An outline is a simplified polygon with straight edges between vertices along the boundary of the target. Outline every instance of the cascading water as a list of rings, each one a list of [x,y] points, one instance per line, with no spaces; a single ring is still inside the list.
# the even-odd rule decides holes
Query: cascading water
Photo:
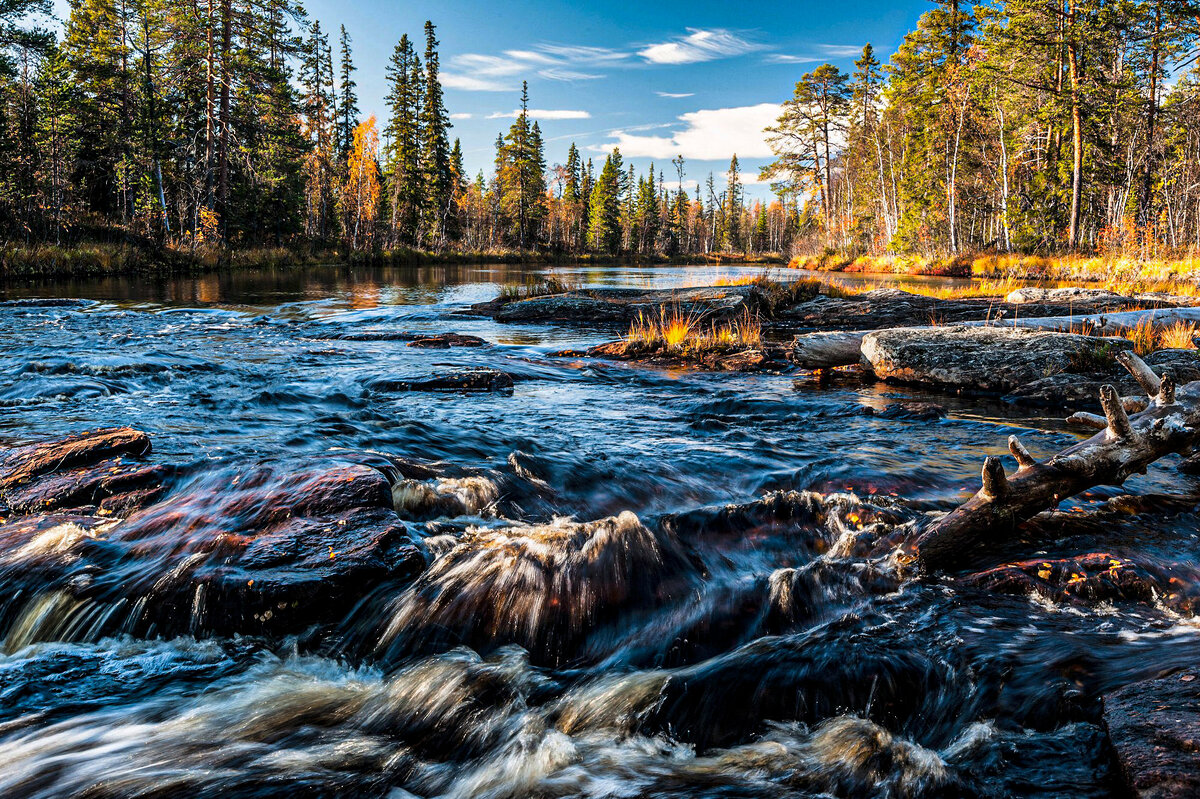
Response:
[[[1170,514],[1084,514],[1073,539],[1038,544],[1026,556],[1050,559],[1101,551],[1147,577],[1143,595],[1086,602],[1009,590],[1011,571],[961,579],[914,579],[893,549],[924,515],[975,489],[983,455],[999,453],[1011,432],[1042,454],[1074,440],[1057,421],[995,404],[933,397],[950,415],[886,418],[869,411],[915,395],[894,388],[841,383],[823,389],[782,375],[703,374],[549,356],[603,341],[613,331],[557,325],[504,326],[460,312],[526,275],[520,267],[389,270],[318,269],[220,275],[145,284],[8,287],[0,303],[0,448],[125,424],[149,433],[154,452],[105,454],[112,476],[96,512],[46,505],[43,489],[7,493],[0,520],[0,797],[807,797],[1116,796],[1120,786],[1099,716],[1099,696],[1200,656],[1190,599],[1200,564],[1200,520],[1191,501],[1170,504]],[[514,376],[512,392],[422,393],[379,388],[453,367],[492,367]],[[570,276],[597,286],[709,283],[711,270],[592,268]],[[1127,486],[1142,495],[1195,490],[1166,463]],[[410,334],[454,332],[485,338],[483,348],[409,348]]]

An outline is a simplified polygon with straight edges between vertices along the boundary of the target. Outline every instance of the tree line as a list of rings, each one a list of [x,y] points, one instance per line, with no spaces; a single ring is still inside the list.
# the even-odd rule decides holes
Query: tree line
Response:
[[[955,0],[938,0],[884,67],[867,44],[850,75],[827,63],[804,75],[769,136],[777,158],[763,173],[781,195],[799,198],[803,208],[800,237],[808,247],[854,252],[956,253],[973,251],[1040,252],[1116,250],[1144,256],[1200,249],[1200,73],[1196,67],[1200,4],[1189,0],[1005,0],[970,7]]]
[[[780,250],[791,224],[783,203],[744,205],[737,160],[719,194],[710,175],[707,195],[683,191],[684,161],[676,159],[677,189],[669,190],[662,174],[637,175],[616,150],[596,166],[571,144],[566,163],[548,168],[539,124],[529,118],[527,86],[522,92],[521,110],[506,135],[498,137],[494,173],[468,179],[443,98],[436,27],[427,21],[422,41],[402,35],[386,65],[388,118],[382,126],[360,114],[351,37],[343,26],[334,39],[293,0],[73,0],[60,38],[35,23],[51,11],[49,0],[10,0],[0,6],[0,234],[9,241],[58,243],[135,235],[175,246],[295,245],[444,250],[547,249],[564,252],[686,253],[722,248]]]
[[[1200,77],[1195,61],[1200,21],[1200,0],[999,0],[971,7],[954,0],[937,0],[885,66],[867,44],[850,74],[825,63],[802,77],[768,136],[777,158],[762,172],[776,199],[748,203],[736,154],[726,174],[689,183],[683,157],[639,174],[616,149],[595,161],[570,144],[563,162],[549,165],[540,125],[529,116],[527,85],[513,123],[496,141],[494,169],[469,178],[444,104],[436,27],[427,21],[421,38],[401,37],[387,64],[387,119],[361,118],[351,37],[343,27],[333,36],[292,0],[73,0],[60,37],[35,25],[51,0],[0,1],[0,235],[10,242],[58,242],[136,235],[175,246],[305,245],[365,249],[494,250],[660,254],[810,250],[945,253],[977,251],[1053,252],[1119,248],[1144,254],[1200,248]]]

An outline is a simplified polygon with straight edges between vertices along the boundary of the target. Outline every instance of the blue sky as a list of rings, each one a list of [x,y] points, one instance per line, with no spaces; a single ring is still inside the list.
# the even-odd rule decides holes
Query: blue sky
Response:
[[[461,138],[469,174],[491,169],[496,135],[506,130],[518,105],[521,80],[529,80],[531,106],[547,140],[547,164],[563,163],[570,141],[599,162],[615,144],[642,171],[651,160],[673,181],[672,156],[682,153],[688,160],[685,188],[727,169],[730,156],[737,151],[748,180],[769,160],[761,132],[803,73],[828,60],[849,71],[864,42],[871,42],[884,62],[930,4],[925,0],[864,0],[846,4],[803,0],[772,0],[744,3],[669,0],[548,2],[531,0],[355,0],[307,0],[306,7],[334,37],[344,23],[352,37],[362,111],[386,119],[384,69],[398,38],[406,32],[423,48],[422,24],[429,18],[438,26],[447,108],[454,117],[453,135]],[[767,196],[766,186],[749,186],[750,196]],[[55,0],[56,12],[65,20],[66,0]]]
[[[760,129],[777,114],[774,106],[789,96],[798,77],[827,60],[849,71],[864,42],[871,41],[884,62],[931,3],[920,0],[866,0],[844,4],[803,0],[752,2],[562,2],[455,0],[366,0],[354,3],[308,0],[307,9],[333,31],[344,23],[352,37],[363,111],[385,117],[383,67],[401,33],[420,38],[425,18],[438,25],[447,108],[455,117],[452,135],[462,138],[468,172],[491,169],[496,134],[506,130],[512,119],[500,117],[517,109],[521,80],[530,81],[530,102],[546,138],[548,164],[562,163],[571,140],[599,162],[615,143],[641,170],[652,160],[673,180],[672,155],[682,152],[688,160],[685,187],[705,178],[709,171],[723,173],[736,150],[749,177],[767,160]],[[751,196],[766,196],[766,186],[750,187]]]

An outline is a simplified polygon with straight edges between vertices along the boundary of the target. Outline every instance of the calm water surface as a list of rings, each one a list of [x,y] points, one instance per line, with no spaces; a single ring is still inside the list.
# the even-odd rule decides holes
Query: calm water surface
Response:
[[[1115,780],[1094,708],[1101,692],[1200,656],[1194,622],[1151,607],[1058,607],[1020,597],[975,596],[939,582],[911,582],[873,591],[842,578],[863,566],[773,539],[695,546],[703,567],[684,600],[615,624],[589,656],[558,664],[512,646],[409,650],[392,642],[385,660],[363,656],[363,639],[389,635],[364,616],[305,640],[90,638],[29,616],[66,612],[38,596],[0,642],[0,793],[6,796],[680,796],[1111,796]],[[558,497],[558,511],[584,522],[630,511],[649,525],[668,514],[754,499],[780,488],[898,498],[918,509],[945,506],[977,488],[980,464],[1015,432],[1039,455],[1076,440],[1057,419],[993,403],[914,394],[891,387],[851,384],[822,388],[791,376],[706,374],[550,356],[612,338],[613,331],[558,325],[502,325],[461,312],[541,272],[509,265],[391,269],[324,268],[243,272],[168,280],[116,280],[0,287],[0,446],[90,428],[128,424],[151,433],[157,460],[195,465],[365,449],[500,474],[521,462]],[[366,388],[377,379],[425,375],[448,366],[489,366],[514,375],[513,394],[379,394]],[[592,287],[677,287],[759,270],[730,267],[589,267],[554,271]],[[782,568],[815,575],[808,616],[783,622],[746,610],[778,587]],[[388,334],[452,332],[481,336],[492,345],[481,349],[419,350]],[[932,420],[884,420],[868,413],[907,400],[939,402],[950,415]],[[1130,484],[1132,491],[1181,491],[1180,478],[1164,466]],[[1189,522],[1173,557],[1200,561],[1193,521]]]

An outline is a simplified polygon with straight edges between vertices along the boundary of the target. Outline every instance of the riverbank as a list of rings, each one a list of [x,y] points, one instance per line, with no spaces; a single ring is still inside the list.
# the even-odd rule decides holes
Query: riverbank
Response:
[[[1142,259],[1123,255],[1093,256],[1073,255],[1053,257],[1011,254],[979,253],[940,257],[910,255],[850,256],[826,253],[814,256],[796,256],[789,263],[789,268],[825,272],[1030,281],[1044,282],[1055,288],[1057,283],[1077,285],[1083,283],[1099,285],[1123,293],[1163,290],[1166,285],[1194,283],[1200,268],[1200,257],[1193,254],[1177,257]]]
[[[438,252],[405,248],[364,252],[338,248],[298,246],[227,248],[214,247],[178,248],[141,241],[119,243],[95,242],[67,246],[47,245],[0,245],[0,280],[32,280],[114,276],[195,274],[231,269],[297,267],[337,264],[376,266],[501,263],[506,264],[592,264],[645,263],[671,265],[784,265],[784,257],[777,255],[748,255],[732,253],[693,254],[674,256],[643,256],[503,250]]]

